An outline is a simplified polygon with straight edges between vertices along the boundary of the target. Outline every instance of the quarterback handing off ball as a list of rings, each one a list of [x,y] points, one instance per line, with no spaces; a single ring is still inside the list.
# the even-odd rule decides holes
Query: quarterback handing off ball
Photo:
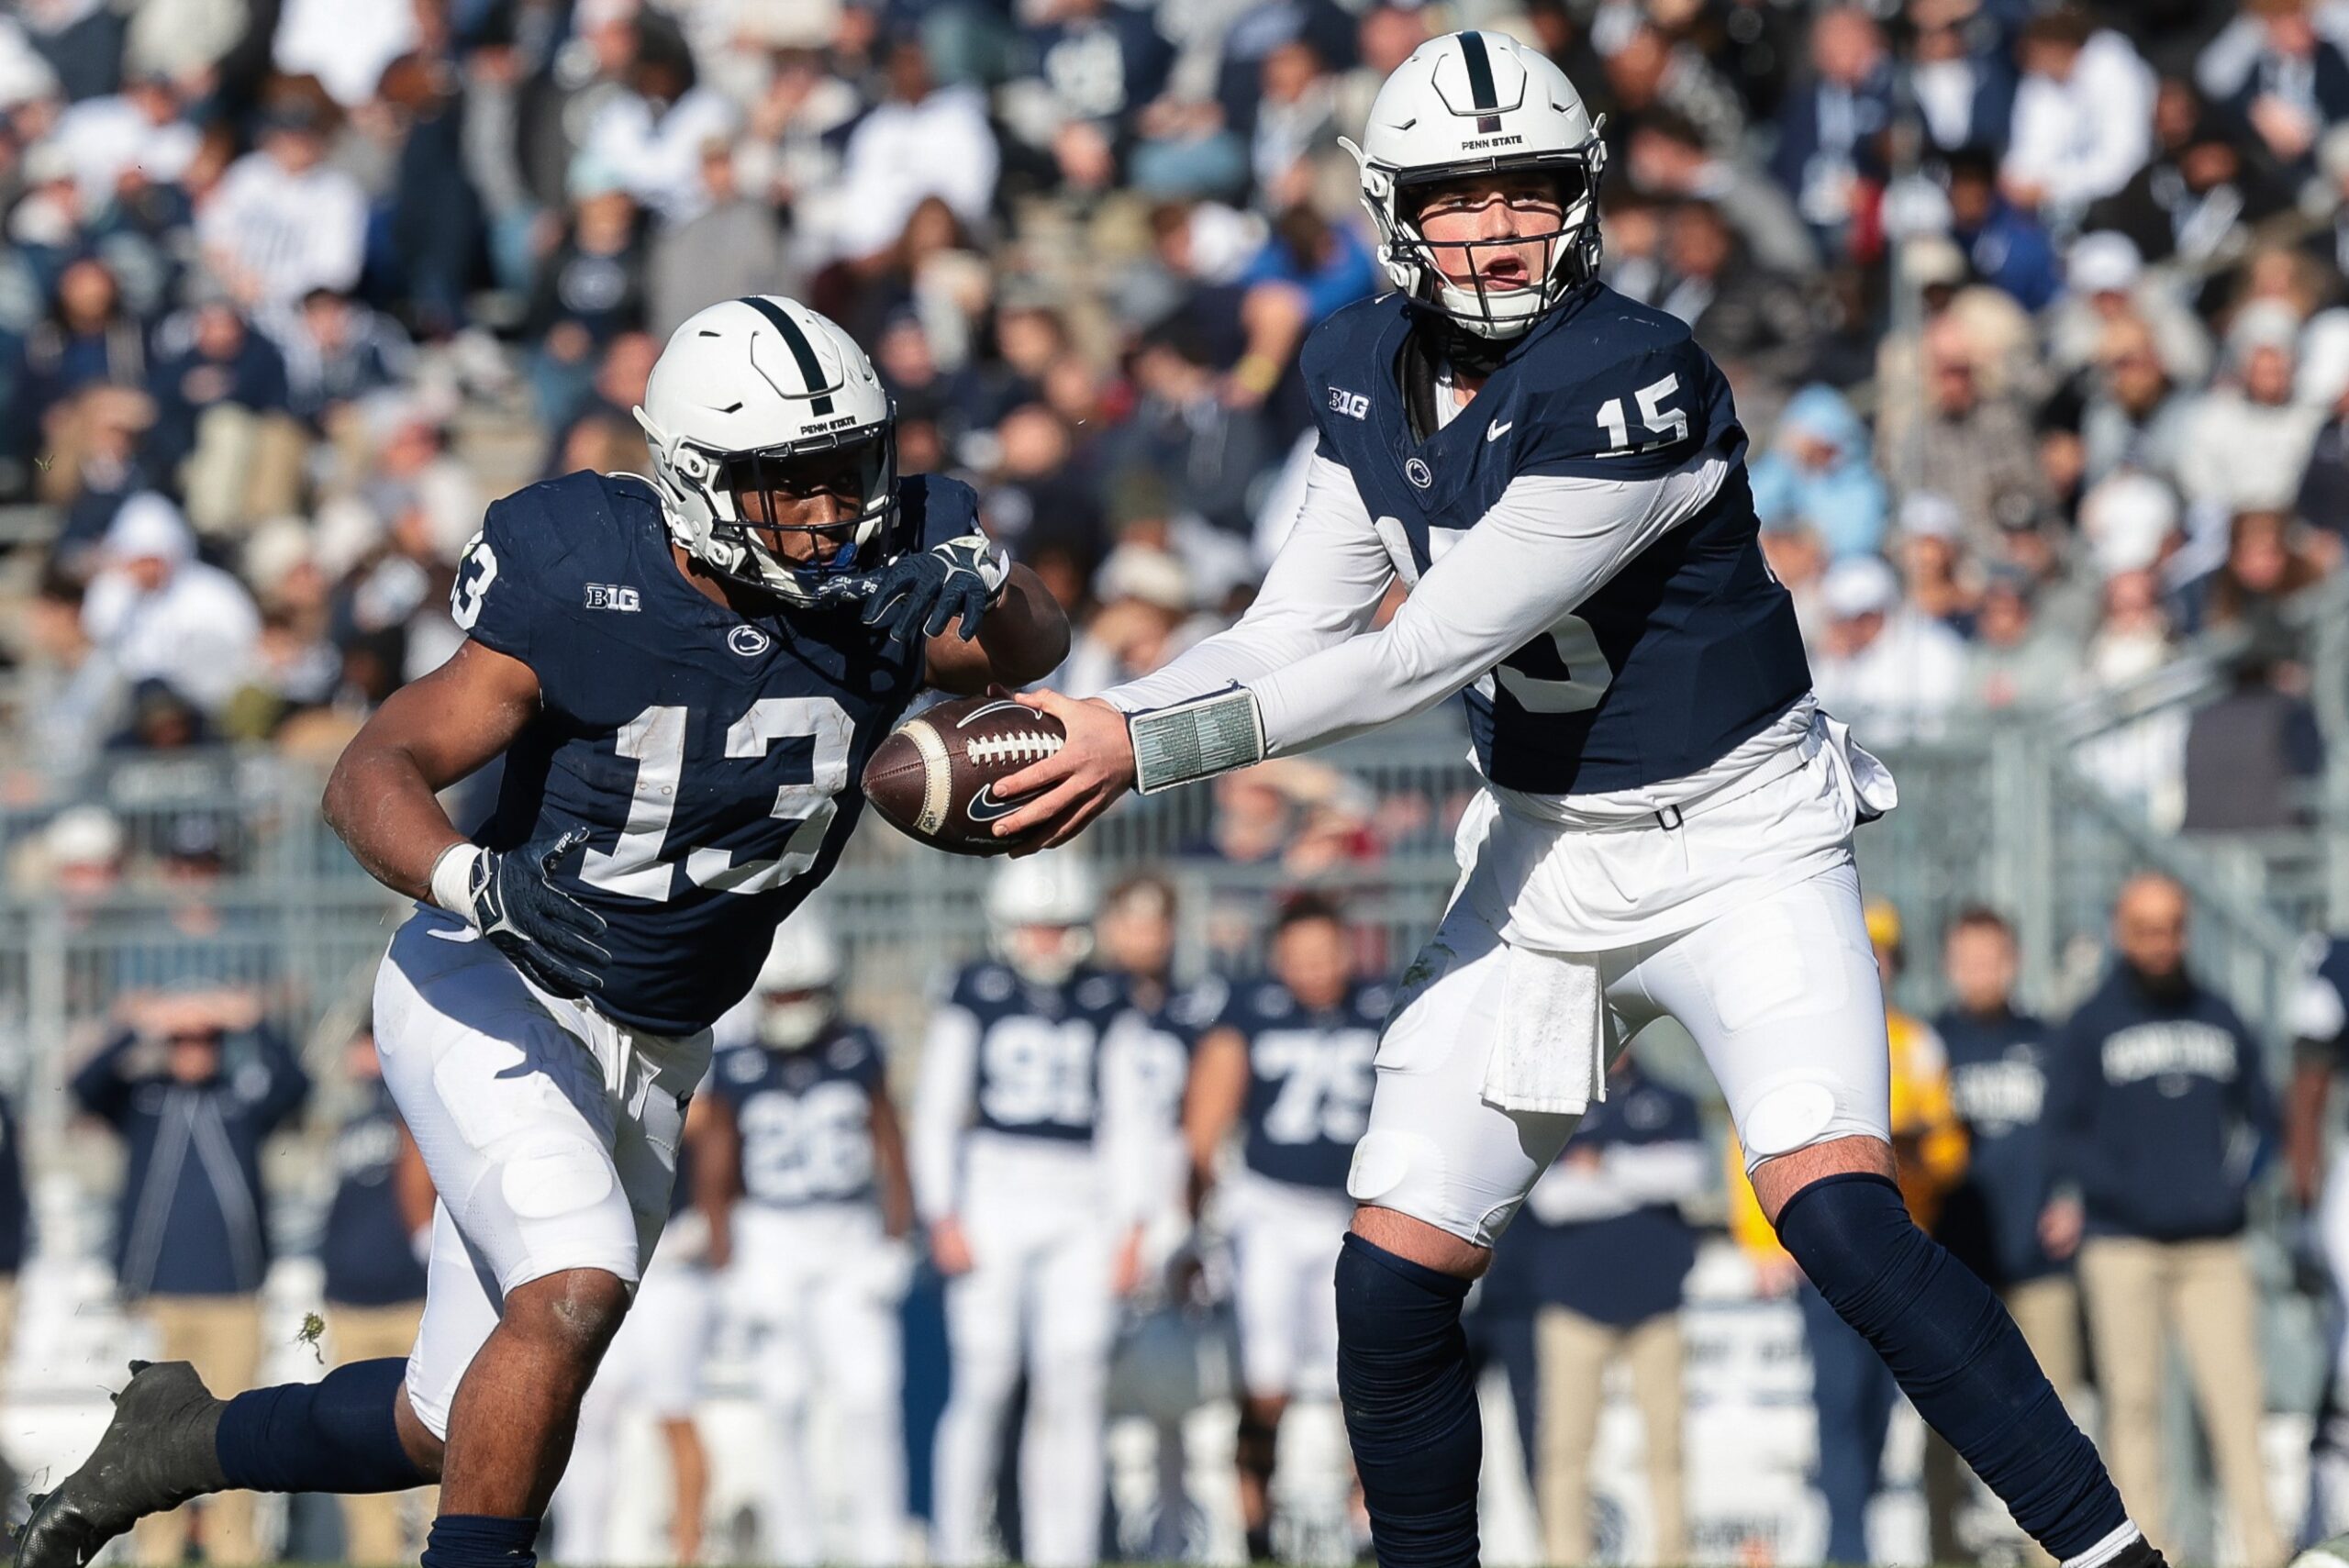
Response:
[[[930,707],[892,732],[876,748],[863,775],[863,790],[881,816],[908,836],[941,851],[965,855],[996,855],[1019,848],[1022,839],[996,837],[992,825],[1020,803],[996,795],[994,783],[1058,751],[1066,737],[1058,719],[1003,697],[983,696],[951,701]]]

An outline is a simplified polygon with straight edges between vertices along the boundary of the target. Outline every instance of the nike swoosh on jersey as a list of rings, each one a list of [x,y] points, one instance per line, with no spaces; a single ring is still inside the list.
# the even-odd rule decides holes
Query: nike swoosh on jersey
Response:
[[[1486,439],[1488,443],[1497,439],[1513,427],[1514,421],[1494,423],[1489,426],[1486,434]]]
[[[1008,815],[1019,808],[1020,801],[1002,801],[993,795],[991,782],[972,797],[966,808],[966,814],[972,821],[981,823],[990,822]]]

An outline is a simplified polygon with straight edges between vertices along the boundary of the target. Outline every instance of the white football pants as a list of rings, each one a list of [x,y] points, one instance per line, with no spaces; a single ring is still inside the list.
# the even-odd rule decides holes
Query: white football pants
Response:
[[[413,1408],[434,1434],[445,1437],[450,1406],[467,1366],[497,1323],[507,1291],[570,1269],[602,1269],[634,1285],[668,1218],[685,1104],[707,1071],[711,1052],[709,1031],[675,1039],[642,1034],[535,987],[489,942],[444,911],[421,909],[396,931],[375,981],[373,1018],[385,1082],[423,1156],[438,1195],[425,1313],[405,1381]]]
[[[737,1207],[728,1310],[750,1329],[754,1385],[767,1419],[769,1440],[759,1502],[763,1560],[794,1568],[823,1562],[881,1565],[897,1562],[904,1551],[907,1484],[901,1402],[903,1355],[899,1312],[909,1273],[906,1245],[885,1236],[878,1212],[870,1205],[829,1204],[787,1208],[744,1203]],[[845,1524],[845,1539],[829,1539],[823,1526],[832,1519]],[[818,1480],[830,1482],[831,1498],[822,1496]]]
[[[961,1220],[972,1251],[974,1268],[947,1284],[946,1315],[952,1356],[951,1394],[936,1439],[933,1512],[934,1558],[941,1568],[963,1568],[987,1559],[986,1521],[1002,1429],[1023,1364],[1028,1375],[1028,1398],[1019,1463],[1024,1561],[1040,1568],[1084,1568],[1097,1557],[1104,1485],[1105,1391],[1116,1317],[1110,1286],[1112,1240],[1096,1155],[1088,1145],[975,1132],[970,1135]]]

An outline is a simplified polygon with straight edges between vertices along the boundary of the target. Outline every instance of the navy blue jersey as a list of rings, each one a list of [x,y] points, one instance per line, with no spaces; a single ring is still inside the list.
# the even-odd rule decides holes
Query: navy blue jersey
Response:
[[[16,1274],[28,1254],[31,1220],[17,1116],[12,1104],[6,1095],[0,1095],[0,1277]]]
[[[1353,1147],[1366,1127],[1373,1084],[1373,1060],[1392,994],[1385,984],[1356,984],[1333,1009],[1308,1010],[1286,985],[1269,979],[1237,984],[1216,1027],[1234,1029],[1246,1042],[1250,1078],[1242,1112],[1245,1125],[1243,1157],[1249,1169],[1273,1181],[1343,1190]]]
[[[883,1049],[869,1029],[853,1024],[836,1027],[806,1048],[785,1051],[748,1044],[720,1050],[715,1059],[711,1087],[733,1111],[739,1129],[743,1191],[751,1203],[779,1207],[865,1200],[873,1195],[875,1163],[871,1118],[884,1075]]]
[[[946,1004],[970,1013],[977,1028],[973,1100],[975,1125],[997,1132],[1080,1142],[1091,1141],[1098,1115],[1100,1048],[1125,1001],[1125,983],[1115,975],[1082,968],[1064,984],[1053,985],[1029,983],[1007,964],[987,960],[956,973]]]
[[[1953,1007],[1932,1020],[1947,1056],[1953,1105],[1970,1134],[1971,1156],[1964,1180],[1944,1198],[1934,1229],[1937,1238],[1987,1283],[2000,1288],[2046,1275],[2063,1266],[2042,1245],[2039,1226],[2050,1187],[2045,1107],[2053,1028],[2036,1017],[2007,1009],[1981,1015]]]
[[[1531,328],[1450,424],[1423,440],[1415,438],[1403,368],[1413,323],[1404,297],[1392,294],[1343,308],[1309,336],[1300,360],[1319,431],[1319,453],[1348,469],[1390,552],[1409,551],[1408,576],[1423,573],[1522,475],[1635,481],[1663,476],[1706,452],[1726,459],[1731,473],[1706,509],[1646,549],[1552,628],[1464,692],[1476,757],[1486,776],[1501,786],[1538,794],[1593,793],[1651,785],[1700,771],[1766,725],[1808,692],[1811,682],[1791,600],[1765,566],[1744,462],[1747,443],[1724,378],[1680,321],[1595,284],[1578,289]]]
[[[2298,1060],[2338,1070],[2343,1065],[2343,1047],[2349,1045],[2349,937],[2323,938],[2291,1004],[2290,1020]]]
[[[401,1148],[401,1125],[387,1089],[377,1084],[365,1107],[338,1129],[331,1151],[339,1179],[318,1247],[326,1300],[364,1307],[420,1300],[425,1293],[426,1271],[416,1256],[406,1221],[399,1207],[395,1180]]]
[[[672,1036],[704,1029],[749,992],[777,924],[829,873],[863,807],[855,779],[920,687],[922,653],[864,627],[854,609],[788,611],[751,620],[698,593],[676,566],[653,488],[643,480],[581,473],[529,487],[493,506],[458,571],[451,612],[474,640],[528,663],[539,678],[542,708],[507,751],[498,803],[476,840],[500,851],[584,828],[588,839],[557,870],[562,889],[606,917],[611,959],[592,1004],[621,1023]],[[974,493],[952,480],[913,477],[898,490],[921,548],[977,529]]]
[[[1192,987],[1165,989],[1152,1006],[1137,998],[1135,983],[1129,981],[1119,1020],[1113,1027],[1119,1031],[1121,1048],[1130,1052],[1137,1087],[1152,1126],[1178,1126],[1192,1059],[1199,1040],[1225,1006],[1228,991],[1222,982],[1210,976]]]

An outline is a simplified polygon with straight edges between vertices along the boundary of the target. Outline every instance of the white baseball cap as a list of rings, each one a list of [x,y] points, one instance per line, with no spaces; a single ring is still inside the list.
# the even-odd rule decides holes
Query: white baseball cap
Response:
[[[1898,526],[1900,532],[1910,537],[1954,539],[1962,532],[1963,516],[1955,502],[1944,495],[1934,492],[1921,491],[1909,495],[1903,502],[1898,512]]]
[[[2080,503],[2080,525],[2100,575],[2109,577],[2150,567],[2158,560],[2163,546],[2177,526],[2179,512],[2176,498],[2165,484],[2147,474],[2126,471],[2111,475],[2092,488]]]
[[[2073,243],[2065,256],[2066,282],[2075,293],[2085,295],[2132,290],[2143,272],[2143,258],[2136,245],[2123,234],[2112,231],[2101,231],[2083,236]]]
[[[66,808],[51,819],[43,834],[43,847],[52,866],[111,864],[120,857],[124,845],[124,829],[116,816],[101,805],[84,804]]]
[[[1889,612],[1899,601],[1899,584],[1892,568],[1878,556],[1864,555],[1840,559],[1827,572],[1821,583],[1821,599],[1831,617],[1839,620],[1854,619],[1865,615]]]

